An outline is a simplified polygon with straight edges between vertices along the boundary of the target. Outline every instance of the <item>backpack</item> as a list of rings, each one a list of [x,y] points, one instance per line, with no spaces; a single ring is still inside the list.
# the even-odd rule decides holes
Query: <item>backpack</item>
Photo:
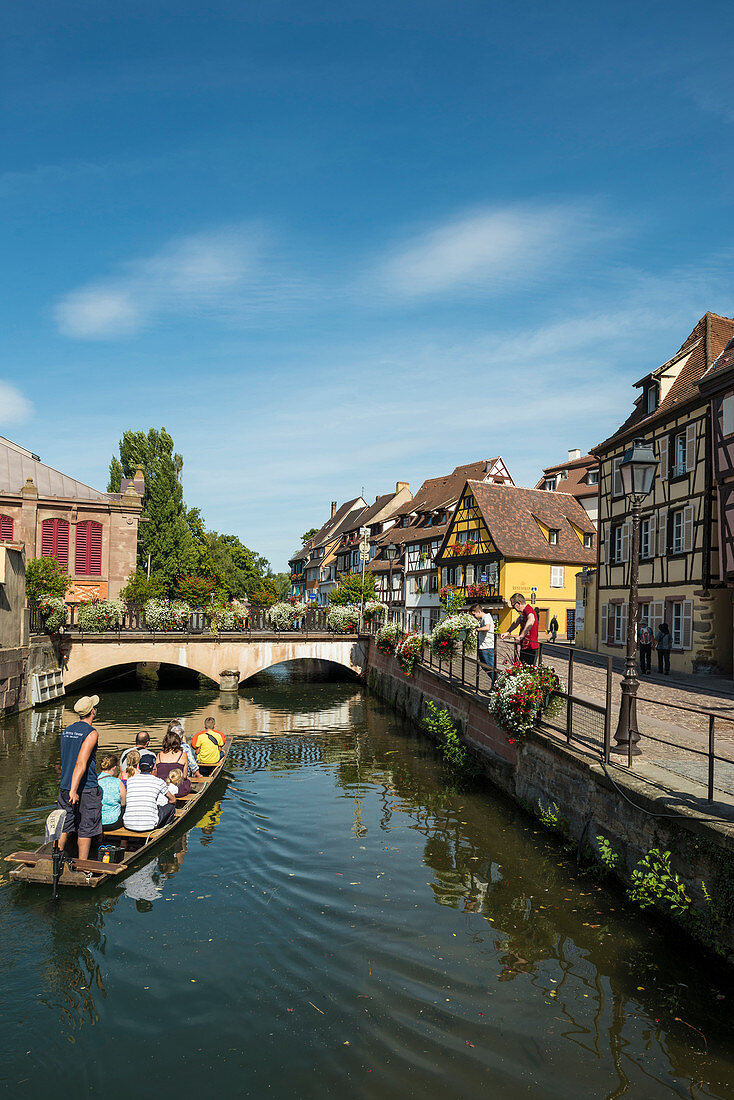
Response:
[[[652,638],[650,632],[648,628],[643,628],[640,634],[640,645],[652,645]]]

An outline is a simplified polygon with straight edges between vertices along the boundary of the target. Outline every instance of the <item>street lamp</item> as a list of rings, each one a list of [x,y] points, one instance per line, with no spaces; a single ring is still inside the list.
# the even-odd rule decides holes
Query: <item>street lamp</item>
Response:
[[[639,611],[638,604],[638,581],[641,504],[652,488],[658,463],[652,448],[647,445],[643,439],[635,439],[624,455],[619,467],[624,493],[631,506],[632,525],[630,555],[630,589],[628,613],[626,659],[624,676],[621,682],[621,699],[619,719],[615,735],[616,744],[611,750],[616,753],[626,753],[628,757],[641,755],[641,750],[637,747],[640,737],[637,722],[636,699],[639,682],[637,674],[636,655]]]
[[[390,606],[393,600],[392,578],[393,568],[393,564],[398,555],[398,549],[396,545],[392,543],[385,546],[385,553],[389,563],[389,586],[388,588]],[[391,608],[389,605],[388,610],[388,621]]]

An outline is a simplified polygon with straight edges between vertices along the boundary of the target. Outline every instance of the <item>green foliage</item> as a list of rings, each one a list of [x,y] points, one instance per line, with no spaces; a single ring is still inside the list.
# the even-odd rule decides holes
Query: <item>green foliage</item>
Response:
[[[671,868],[671,855],[669,851],[662,852],[658,849],[651,849],[636,866],[631,875],[631,883],[627,891],[628,897],[644,909],[655,905],[664,906],[670,909],[672,913],[679,916],[687,912],[691,905],[691,899],[682,880]]]
[[[429,700],[426,704],[426,714],[424,718],[424,725],[430,735],[441,746],[444,762],[452,768],[458,770],[467,770],[471,764],[469,753],[460,738],[457,728],[446,709],[438,707],[435,703]]]
[[[78,610],[77,621],[79,626],[83,631],[91,633],[102,633],[116,628],[122,624],[125,608],[121,600],[103,600],[93,599],[81,604]]]
[[[175,452],[172,438],[163,426],[159,429],[151,428],[147,432],[127,430],[119,443],[119,458],[113,457],[110,466],[109,491],[119,491],[121,477],[133,478],[138,465],[142,466],[145,478],[144,522],[140,524],[138,540],[138,565],[146,568],[149,556],[151,572],[160,576],[170,592],[178,575],[194,572],[197,566],[197,550],[188,520],[183,498],[182,475],[183,457]]]
[[[329,596],[330,603],[336,605],[361,604],[362,600],[367,601],[376,601],[375,577],[373,573],[365,571],[365,573],[347,573],[342,575],[336,588],[332,590]]]
[[[44,629],[50,634],[56,634],[68,622],[68,609],[64,599],[58,596],[48,595],[38,597],[37,605],[43,620]]]
[[[305,532],[301,537],[302,541],[302,545],[307,542],[317,534],[319,529],[314,527]]]
[[[180,593],[180,579],[192,576],[210,578],[220,600],[251,598],[251,602],[266,606],[278,599],[278,588],[271,576],[269,564],[265,558],[247,548],[236,536],[207,531],[199,508],[187,509],[183,497],[182,477],[183,457],[175,452],[172,438],[165,428],[147,431],[125,431],[119,445],[119,456],[114,456],[110,464],[108,491],[119,492],[122,477],[133,478],[138,465],[142,465],[146,483],[143,520],[138,535],[138,567],[146,572],[150,556],[151,581],[155,577],[155,591],[146,592],[138,579],[132,591],[140,602],[162,595],[173,596]],[[185,597],[199,602],[199,595],[191,593]]]
[[[543,825],[552,830],[561,833],[564,837],[568,837],[570,830],[569,822],[561,816],[557,803],[553,802],[544,808],[538,799],[539,816]]]
[[[281,572],[273,575],[272,580],[275,587],[277,597],[280,601],[288,598],[290,591],[290,574],[286,572]]]
[[[55,596],[63,599],[71,584],[71,579],[55,557],[42,557],[29,560],[26,567],[26,595],[30,603],[37,603],[42,596]]]
[[[214,580],[209,577],[193,574],[178,578],[175,588],[176,595],[182,600],[193,606],[199,607],[211,601],[216,587]]]
[[[598,848],[598,856],[603,865],[610,871],[616,871],[620,869],[622,859],[621,854],[615,851],[608,839],[600,835],[596,837]]]
[[[138,568],[128,576],[127,583],[120,593],[120,598],[130,603],[145,604],[148,600],[158,598],[165,594],[166,587],[164,581],[158,575],[152,575],[149,580],[144,569]]]

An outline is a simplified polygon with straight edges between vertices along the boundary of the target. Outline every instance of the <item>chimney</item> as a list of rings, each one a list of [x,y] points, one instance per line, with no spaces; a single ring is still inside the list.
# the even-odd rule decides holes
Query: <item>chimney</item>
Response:
[[[409,482],[396,482],[396,494],[400,493],[403,490],[409,490]]]
[[[581,458],[581,451],[578,449],[569,449],[568,454],[568,458],[569,462],[577,460]]]
[[[332,519],[335,515],[337,510],[337,502],[332,500],[331,505],[331,517]]]

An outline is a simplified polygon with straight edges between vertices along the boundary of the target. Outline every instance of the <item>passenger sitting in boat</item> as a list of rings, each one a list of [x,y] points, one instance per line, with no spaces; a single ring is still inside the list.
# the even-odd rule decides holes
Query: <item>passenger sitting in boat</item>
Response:
[[[152,762],[146,758],[140,761],[139,770],[128,779],[126,805],[123,819],[125,828],[135,832],[148,832],[167,824],[173,819],[175,812],[175,796],[167,791],[167,784],[152,773]],[[164,805],[157,804],[159,794],[165,794]]]
[[[127,759],[129,754],[134,751],[139,753],[141,759],[150,757],[152,768],[155,764],[155,753],[149,748],[150,736],[146,731],[141,731],[137,734],[134,748],[130,748],[124,751],[121,758],[121,768],[125,769],[127,765]]]
[[[180,735],[176,732],[168,732],[164,738],[162,749],[157,756],[154,770],[157,777],[166,781],[171,771],[180,770],[183,776],[182,789],[178,792],[183,795],[190,793],[191,785],[188,777],[188,759],[182,745]]]
[[[119,772],[119,757],[115,754],[111,753],[103,756],[100,762],[100,771],[98,777],[98,783],[102,793],[102,826],[111,829],[117,829],[122,826],[123,814],[122,808],[126,802],[126,789]]]
[[[139,753],[135,749],[129,751],[124,755],[125,763],[125,768],[124,773],[121,769],[121,782],[126,789],[128,780],[137,773],[140,757]]]
[[[199,768],[195,753],[189,744],[185,735],[183,724],[181,719],[173,719],[169,725],[167,733],[176,732],[180,736],[182,747],[187,757],[189,765],[188,772],[189,778],[198,774]]]
[[[168,774],[168,792],[174,794],[174,796],[181,797],[188,793],[185,789],[181,790],[184,784],[184,778],[181,769],[175,769]]]
[[[197,755],[200,771],[203,776],[211,775],[223,755],[224,737],[215,727],[215,721],[213,717],[209,717],[204,721],[205,729],[196,734],[192,739],[191,744]]]

